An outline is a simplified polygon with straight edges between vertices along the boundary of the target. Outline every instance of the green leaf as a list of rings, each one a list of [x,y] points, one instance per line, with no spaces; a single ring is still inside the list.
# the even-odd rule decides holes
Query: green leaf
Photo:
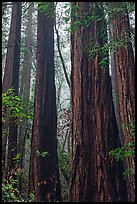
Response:
[[[46,151],[41,152],[38,150],[36,150],[37,157],[38,156],[39,156],[43,158],[48,155],[48,152]]]
[[[18,160],[20,158],[20,154],[18,152],[15,157],[14,156],[13,160]]]

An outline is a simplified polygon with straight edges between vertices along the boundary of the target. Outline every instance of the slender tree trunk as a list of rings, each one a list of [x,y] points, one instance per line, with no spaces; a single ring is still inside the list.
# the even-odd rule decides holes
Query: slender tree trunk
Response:
[[[29,176],[28,191],[28,197],[29,199],[30,195],[32,192],[35,193],[34,184],[34,161],[33,163],[34,155],[34,140],[33,135],[32,133],[31,142],[31,146],[30,144],[31,150],[30,158],[29,167]]]
[[[6,61],[5,70],[4,74],[2,91],[4,92],[8,90],[9,88],[13,87],[15,90],[15,94],[18,95],[19,79],[19,73],[20,53],[20,47],[21,27],[21,9],[22,3],[20,2],[13,2],[12,11],[11,23],[10,30],[9,38],[8,43],[8,47]],[[8,157],[7,155],[8,172],[9,176],[12,172],[15,166],[13,159],[15,156],[17,152],[17,125],[15,124],[15,120],[13,117],[10,121],[9,131],[8,140]],[[3,149],[3,154],[5,154],[5,152]],[[6,147],[3,148],[6,149]]]
[[[125,10],[125,12],[112,20],[112,26],[113,36],[115,40],[119,40],[120,37],[123,41],[123,46],[120,47],[116,47],[116,51],[114,53],[115,72],[116,78],[116,82],[117,86],[118,87],[114,86],[114,90],[117,94],[118,95],[121,123],[123,137],[124,143],[125,144],[129,142],[134,141],[134,137],[132,137],[132,131],[130,127],[126,127],[126,125],[130,126],[130,125],[134,120],[135,122],[135,64],[133,51],[131,42],[130,41],[130,30],[128,14]],[[130,169],[131,175],[127,178],[128,188],[128,200],[134,202],[135,200],[135,164],[134,155],[133,157],[127,158],[126,161],[126,169]],[[120,7],[120,3],[113,3],[116,7]]]
[[[109,75],[108,61],[103,69],[100,64],[104,57],[108,57],[107,53],[103,54],[96,51],[90,60],[90,50],[96,45],[102,47],[106,41],[101,35],[105,26],[104,19],[100,20],[92,20],[90,25],[87,27],[80,26],[79,29],[74,31],[71,37],[71,58],[72,62],[71,85],[72,120],[72,167],[70,191],[70,200],[73,202],[99,202],[126,201],[127,197],[125,181],[122,180],[123,166],[122,162],[117,162],[108,156],[110,150],[120,145],[120,141],[118,135],[118,129],[115,116],[112,96],[111,79]],[[82,2],[74,2],[72,7],[79,8],[77,13],[79,19],[83,19],[92,13],[92,12],[99,17],[103,17],[102,8],[98,7],[96,3]],[[74,20],[72,18],[72,26]],[[91,9],[89,14],[89,8]]]
[[[60,60],[61,58],[61,62],[62,64],[63,70],[65,77],[67,83],[70,89],[70,83],[68,75],[66,69],[65,63],[61,52],[60,45],[60,40],[58,30],[56,27],[56,26],[55,24],[55,29],[57,37],[57,44]]]
[[[23,67],[21,79],[20,90],[20,97],[29,102],[30,92],[30,82],[31,78],[32,62],[32,37],[33,39],[32,32],[32,18],[33,6],[33,2],[32,2],[28,9],[28,21],[26,29],[25,44],[25,49]],[[25,151],[26,143],[26,137],[27,139],[26,131],[28,124],[28,118],[24,123],[20,125],[19,131],[18,146],[18,151],[20,155],[20,168],[24,170],[24,174],[23,172],[20,179],[20,185],[19,190],[20,188],[20,193],[23,195],[24,199],[27,199],[28,194],[27,189],[28,185],[28,174],[26,164],[28,167],[28,162],[25,162],[25,156],[29,154],[29,153]],[[26,114],[28,112],[27,108],[26,110]],[[27,149],[28,151],[28,146]],[[24,190],[25,188],[26,190]]]
[[[33,153],[34,155],[33,160],[34,170],[34,185],[36,196],[36,202],[49,202],[56,201],[56,184],[57,180],[56,176],[57,168],[57,152],[56,129],[57,124],[56,113],[56,95],[54,75],[55,75],[54,64],[54,28],[53,30],[54,18],[51,16],[47,16],[43,11],[38,11],[38,22],[37,45],[37,66],[36,75],[35,98],[34,116],[33,131]],[[45,156],[41,156],[45,152],[49,153]],[[50,5],[53,10],[53,3],[50,3]]]

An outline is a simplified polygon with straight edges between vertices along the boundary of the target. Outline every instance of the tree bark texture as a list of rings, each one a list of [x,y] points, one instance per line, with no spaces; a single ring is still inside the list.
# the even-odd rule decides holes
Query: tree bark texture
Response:
[[[100,63],[103,58],[107,57],[107,53],[103,54],[96,51],[92,59],[89,57],[90,51],[96,43],[97,44],[102,47],[105,42],[104,38],[101,35],[105,26],[104,18],[101,20],[92,20],[89,26],[81,26],[72,33],[71,38],[71,59],[72,63],[71,84],[71,94],[72,116],[72,168],[70,190],[70,200],[73,202],[97,202],[126,201],[127,199],[125,180],[122,180],[123,166],[122,162],[117,162],[108,156],[109,151],[114,148],[120,146],[120,141],[118,135],[118,129],[115,116],[112,96],[111,79],[109,75],[108,62],[106,68],[101,68]],[[102,11],[95,3],[83,2],[73,2],[72,7],[79,8],[77,15],[78,15],[77,19],[72,18],[72,26],[75,20],[84,19],[85,16],[94,14],[95,15],[103,15]]]
[[[117,18],[113,18],[112,23],[112,30],[114,39],[117,40],[122,39],[123,41],[123,46],[119,47],[116,47],[116,49],[114,53],[114,59],[115,67],[114,71],[116,76],[115,81],[116,86],[114,86],[114,90],[118,96],[121,122],[122,131],[124,144],[126,144],[129,142],[134,141],[135,137],[132,137],[132,131],[130,127],[129,127],[132,122],[135,121],[135,63],[133,51],[131,42],[130,41],[130,28],[128,15],[127,11],[122,14],[118,15],[118,17]],[[135,160],[134,156],[126,159],[126,169],[128,169],[131,171],[131,175],[127,178],[128,188],[128,200],[134,202],[135,200]],[[114,3],[118,8],[119,4],[120,3]],[[128,125],[128,127],[125,126]]]
[[[21,27],[21,11],[22,3],[20,2],[13,2],[12,11],[11,23],[10,30],[9,38],[8,43],[7,55],[6,59],[5,70],[4,74],[2,91],[5,92],[10,88],[14,88],[14,91],[16,95],[18,95],[19,79],[19,74],[20,54],[20,47]],[[17,152],[17,126],[15,123],[15,119],[13,118],[11,119],[10,120],[9,132],[8,139],[8,161],[7,159],[8,167],[8,172],[10,175],[12,171],[14,167],[13,157],[14,158]],[[5,151],[6,147],[3,147],[3,154],[5,154]]]
[[[18,94],[19,72],[20,51],[20,45],[21,27],[21,2],[13,2],[12,11],[11,24],[10,28],[10,32],[9,36],[7,54],[6,61],[4,75],[2,89],[3,92],[6,92],[9,88],[13,87],[15,89],[15,93]]]
[[[38,11],[38,22],[37,45],[37,66],[36,75],[35,98],[34,116],[33,133],[33,142],[34,158],[33,156],[34,162],[34,185],[36,196],[37,202],[48,202],[56,200],[56,186],[57,156],[57,152],[56,129],[57,121],[56,116],[56,96],[54,76],[55,75],[54,64],[54,29],[53,31],[54,18],[51,16],[47,16],[43,11]],[[43,157],[38,154],[44,152],[48,152],[48,155]]]

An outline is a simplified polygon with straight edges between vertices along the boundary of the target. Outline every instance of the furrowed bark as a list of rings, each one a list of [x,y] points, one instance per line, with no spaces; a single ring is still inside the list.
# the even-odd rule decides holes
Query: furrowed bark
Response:
[[[95,44],[102,47],[106,41],[101,35],[103,30],[100,29],[105,27],[104,19],[102,19],[97,21],[98,20],[91,21],[90,25],[86,27],[81,26],[71,34],[71,58],[72,62],[71,85],[72,124],[72,167],[70,191],[70,198],[72,202],[99,202],[126,201],[127,197],[125,181],[122,178],[122,174],[124,170],[122,162],[117,162],[108,156],[110,150],[120,146],[120,142],[112,98],[112,94],[111,79],[109,75],[108,60],[104,68],[101,67],[100,63],[103,58],[108,56],[108,54],[103,54],[96,50],[91,60],[90,56],[90,51],[94,46]],[[89,15],[89,8],[93,9],[96,15],[102,14],[102,10],[95,3],[83,2],[74,2],[72,7],[76,5],[79,9],[77,15],[83,19],[85,14]],[[72,26],[74,21],[76,19],[72,19]]]

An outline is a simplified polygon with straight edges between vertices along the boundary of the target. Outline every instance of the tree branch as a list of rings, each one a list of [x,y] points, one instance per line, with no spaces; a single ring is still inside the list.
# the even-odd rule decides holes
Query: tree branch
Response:
[[[60,42],[59,35],[58,31],[56,27],[56,21],[55,23],[55,29],[57,37],[57,46],[59,54],[59,56],[61,60],[62,65],[66,80],[69,87],[70,89],[70,83],[67,72],[66,73],[66,68],[65,64],[61,51],[60,47],[60,43],[59,40]]]

